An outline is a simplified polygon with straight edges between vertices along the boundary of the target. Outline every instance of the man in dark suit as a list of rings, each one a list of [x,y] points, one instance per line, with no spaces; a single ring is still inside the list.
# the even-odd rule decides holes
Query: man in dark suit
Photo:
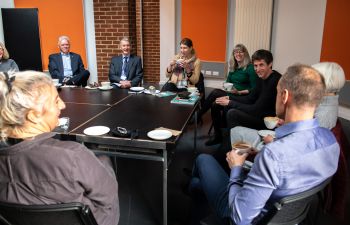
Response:
[[[122,55],[112,57],[110,66],[109,75],[110,82],[115,85],[121,88],[128,88],[140,85],[143,75],[143,72],[141,58],[137,56],[130,54],[131,49],[129,39],[124,37],[120,42],[120,48],[122,52]]]
[[[60,53],[52,54],[49,57],[49,71],[53,79],[59,79],[59,82],[69,85],[74,85],[81,86],[85,87],[87,85],[87,81],[90,75],[89,71],[85,69],[82,60],[81,56],[77,54],[70,51],[70,41],[69,37],[65,36],[60,36],[58,40],[58,46],[60,50]]]

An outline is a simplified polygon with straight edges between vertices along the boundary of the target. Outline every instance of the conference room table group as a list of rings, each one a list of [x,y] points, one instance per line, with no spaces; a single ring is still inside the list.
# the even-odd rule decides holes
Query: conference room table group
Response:
[[[104,154],[112,156],[157,161],[162,163],[163,173],[163,224],[167,224],[167,170],[169,162],[169,156],[168,152],[174,148],[192,117],[196,118],[196,113],[198,106],[198,101],[192,105],[188,104],[174,104],[170,102],[176,95],[161,97],[153,94],[146,94],[142,92],[134,92],[127,89],[114,88],[109,90],[92,89],[80,87],[58,87],[59,95],[66,105],[60,116],[69,118],[69,127],[65,130],[58,128],[57,131],[62,139],[68,139],[77,141],[86,145],[97,154]],[[156,140],[149,137],[149,132],[158,128],[172,131],[174,135],[167,139],[163,140]],[[97,126],[109,127],[110,131],[104,134],[86,134],[87,128],[93,128]],[[123,130],[134,133],[129,137],[117,136],[111,131],[118,131],[118,127]],[[194,137],[194,149],[196,149],[196,123],[195,122]],[[150,85],[144,85],[146,89]]]

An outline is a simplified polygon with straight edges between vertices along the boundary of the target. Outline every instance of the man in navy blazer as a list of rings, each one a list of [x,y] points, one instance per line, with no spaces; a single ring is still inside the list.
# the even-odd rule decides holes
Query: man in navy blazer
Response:
[[[109,75],[110,82],[121,88],[128,88],[133,87],[139,85],[143,77],[143,72],[141,58],[137,56],[130,54],[131,49],[129,39],[125,37],[120,40],[120,48],[122,52],[122,55],[112,57],[110,66]]]
[[[82,59],[80,55],[72,52],[70,52],[70,41],[69,37],[65,36],[60,36],[58,40],[58,46],[60,50],[60,53],[52,54],[49,57],[49,71],[53,79],[59,79],[59,82],[64,84],[81,86],[85,87],[90,74],[88,70],[85,70],[84,65]]]

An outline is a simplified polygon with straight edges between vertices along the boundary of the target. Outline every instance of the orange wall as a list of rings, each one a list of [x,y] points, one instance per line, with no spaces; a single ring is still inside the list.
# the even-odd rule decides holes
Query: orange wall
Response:
[[[350,0],[328,0],[327,3],[324,28],[322,47],[321,54],[321,61],[331,61],[336,62],[342,66],[345,72],[347,80],[350,80],[350,20]]]
[[[83,0],[14,0],[15,6],[17,8],[38,8],[39,18],[39,24],[41,44],[43,68],[44,70],[48,70],[48,56],[53,53],[59,52],[57,45],[58,37],[61,35],[66,35],[70,37],[71,41],[71,51],[80,54],[84,62],[85,67],[87,67],[86,61],[85,38],[83,8]]]
[[[227,10],[227,0],[186,0],[182,0],[181,34],[182,38],[185,37],[192,39],[194,47],[197,52],[198,57],[202,60],[209,61],[225,62],[226,50]]]

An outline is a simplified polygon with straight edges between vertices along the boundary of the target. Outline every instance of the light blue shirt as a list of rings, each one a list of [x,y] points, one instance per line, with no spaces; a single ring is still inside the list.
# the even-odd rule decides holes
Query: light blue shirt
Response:
[[[268,201],[277,199],[302,192],[316,186],[335,173],[337,169],[339,156],[339,146],[333,134],[328,129],[319,127],[317,119],[313,119],[304,121],[289,123],[276,129],[276,137],[275,141],[266,145],[256,157],[252,168],[244,182],[243,187],[241,185],[242,166],[232,167],[228,189],[229,187],[229,206],[231,210],[231,217],[235,224],[251,224],[252,220],[260,214]]]
[[[65,54],[61,52],[62,59],[63,63],[64,73],[64,77],[72,77],[73,74],[71,66],[71,61],[70,54]]]

